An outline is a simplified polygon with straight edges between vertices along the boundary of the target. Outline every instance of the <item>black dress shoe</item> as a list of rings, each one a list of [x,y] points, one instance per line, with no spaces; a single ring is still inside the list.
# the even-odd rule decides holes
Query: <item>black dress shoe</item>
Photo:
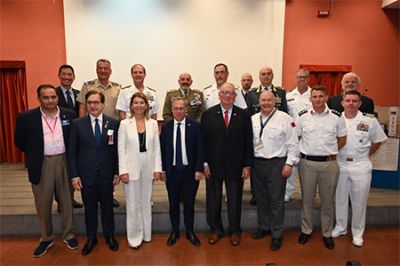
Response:
[[[83,207],[83,205],[75,200],[73,198],[72,203],[73,208],[77,208],[78,209]]]
[[[281,239],[273,238],[271,244],[270,248],[272,251],[276,251],[280,249],[281,247]]]
[[[260,228],[255,232],[253,233],[251,237],[254,239],[260,239],[266,236],[271,234],[271,231],[269,230],[264,230]]]
[[[323,237],[323,241],[326,248],[331,249],[333,249],[335,245],[333,240],[332,237]]]
[[[175,232],[171,233],[167,241],[167,245],[170,246],[174,245],[177,240],[179,237],[179,233]]]
[[[85,245],[82,250],[82,255],[85,256],[89,254],[93,249],[94,247],[97,243],[97,239],[95,238],[93,239],[89,239]]]
[[[186,233],[186,239],[187,239],[195,246],[200,246],[200,242],[199,240],[193,232],[188,232],[190,233]]]
[[[117,251],[119,247],[119,245],[115,238],[112,235],[111,237],[107,237],[106,239],[106,243],[108,244],[110,249],[114,251]]]
[[[311,234],[307,234],[301,233],[299,237],[298,238],[298,243],[302,244],[306,244],[311,236]]]
[[[120,203],[115,199],[113,199],[113,207],[116,208],[120,206]]]
[[[254,196],[252,196],[249,202],[250,205],[252,206],[256,206],[256,200]]]

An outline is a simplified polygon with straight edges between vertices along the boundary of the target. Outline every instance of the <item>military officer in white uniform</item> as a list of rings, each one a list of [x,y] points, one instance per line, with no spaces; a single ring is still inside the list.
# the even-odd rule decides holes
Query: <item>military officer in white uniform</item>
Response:
[[[119,112],[119,116],[120,120],[131,117],[130,108],[130,103],[132,95],[137,92],[142,92],[146,96],[149,103],[149,114],[152,119],[157,119],[158,105],[156,98],[156,92],[155,90],[144,85],[144,80],[146,76],[146,71],[143,65],[139,64],[136,64],[131,67],[131,75],[133,80],[133,84],[123,88],[121,91],[116,104],[116,108]]]
[[[284,198],[286,182],[286,178],[290,176],[293,166],[299,162],[299,143],[296,132],[294,120],[286,113],[275,108],[275,98],[272,92],[265,91],[260,94],[259,105],[262,111],[252,116],[254,155],[253,167],[251,176],[253,180],[253,187],[256,199],[259,228],[252,236],[255,239],[259,239],[270,233],[272,235],[271,250],[275,251],[280,249],[283,234],[284,218]]]
[[[339,168],[336,158],[338,151],[346,144],[346,129],[345,122],[340,113],[334,110],[328,109],[326,102],[328,98],[326,88],[319,86],[314,86],[311,91],[311,95],[312,109],[300,112],[296,122],[297,133],[300,138],[300,162],[299,166],[302,195],[301,228],[301,233],[298,239],[299,244],[306,244],[311,236],[313,229],[313,217],[312,213],[314,200],[318,184],[318,188],[321,205],[321,227],[324,245],[329,249],[334,249],[334,243],[331,236],[334,223],[334,204],[336,188],[339,175]]]
[[[118,120],[118,113],[115,107],[120,92],[121,86],[117,83],[110,81],[110,77],[112,72],[111,65],[110,61],[106,59],[99,59],[96,63],[96,71],[98,78],[84,83],[78,96],[76,100],[80,103],[79,116],[83,116],[87,113],[86,108],[86,103],[85,96],[87,92],[91,90],[96,89],[100,91],[104,94],[106,99],[105,103],[106,103],[103,113]]]
[[[350,197],[352,212],[352,216],[351,229],[353,238],[352,243],[360,248],[363,244],[363,235],[365,227],[366,208],[372,175],[372,165],[369,156],[377,151],[383,141],[388,139],[373,114],[362,113],[358,110],[361,105],[361,94],[356,90],[351,90],[344,93],[342,104],[344,108],[343,116],[346,122],[347,132],[347,141],[345,146],[339,151],[338,158],[338,162],[340,169],[340,175],[336,191],[336,225],[332,233],[332,237],[336,237],[347,234],[349,198]]]
[[[303,110],[308,110],[312,108],[312,105],[310,99],[311,93],[310,95],[311,89],[308,85],[310,78],[310,74],[308,70],[304,69],[299,69],[296,74],[296,79],[297,87],[289,92],[286,96],[288,108],[289,115],[295,119],[297,118],[299,112]],[[293,166],[291,176],[287,179],[286,188],[285,198],[285,202],[289,202],[294,196],[296,180],[297,175],[298,171],[297,166]]]
[[[214,76],[216,83],[207,87],[203,89],[203,92],[205,104],[205,108],[207,109],[211,107],[220,103],[219,97],[218,93],[221,86],[225,83],[226,83],[229,75],[228,66],[222,63],[219,63],[215,65],[214,70]]]

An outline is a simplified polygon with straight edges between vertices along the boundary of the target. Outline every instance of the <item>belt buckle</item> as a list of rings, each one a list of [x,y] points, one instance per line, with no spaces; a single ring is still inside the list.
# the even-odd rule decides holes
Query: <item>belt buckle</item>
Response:
[[[350,157],[346,157],[346,161],[350,162],[354,161],[354,159]]]

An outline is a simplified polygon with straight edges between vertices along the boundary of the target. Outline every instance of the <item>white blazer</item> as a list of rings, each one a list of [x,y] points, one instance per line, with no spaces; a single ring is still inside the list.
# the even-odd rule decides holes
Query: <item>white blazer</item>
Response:
[[[129,175],[129,180],[137,180],[141,177],[140,172],[146,169],[147,173],[142,173],[142,178],[146,178],[153,179],[153,172],[162,172],[161,158],[161,154],[157,121],[150,119],[145,119],[146,141],[146,150],[147,148],[146,157],[147,155],[146,165],[140,165],[139,154],[139,142],[136,122],[135,118],[129,118],[121,121],[118,133],[118,144],[119,166],[119,171],[120,175],[128,173]]]

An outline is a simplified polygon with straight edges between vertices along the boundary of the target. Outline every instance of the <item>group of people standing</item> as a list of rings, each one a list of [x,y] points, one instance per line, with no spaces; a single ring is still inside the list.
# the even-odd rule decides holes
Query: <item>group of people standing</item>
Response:
[[[333,238],[347,233],[348,199],[352,202],[352,222],[353,244],[362,247],[366,206],[371,178],[372,167],[368,157],[377,150],[386,137],[374,116],[360,111],[363,105],[373,109],[373,102],[357,90],[361,81],[355,73],[347,73],[342,80],[343,93],[328,100],[327,90],[322,86],[308,87],[309,72],[301,68],[296,74],[297,87],[288,93],[283,89],[272,84],[273,72],[269,66],[262,67],[259,72],[260,86],[252,89],[253,78],[248,72],[242,75],[240,89],[227,81],[229,74],[228,67],[221,63],[214,67],[215,84],[200,91],[191,88],[192,76],[185,72],[178,76],[179,88],[166,94],[163,112],[164,123],[160,135],[157,120],[158,105],[154,90],[144,85],[146,73],[144,66],[135,63],[131,69],[133,84],[124,88],[110,80],[111,62],[102,58],[96,62],[97,79],[85,82],[80,92],[72,89],[74,70],[69,64],[59,68],[60,88],[45,84],[38,86],[37,93],[40,107],[19,114],[15,134],[15,144],[25,153],[29,179],[31,183],[40,224],[41,239],[33,257],[40,257],[55,243],[51,219],[51,209],[54,193],[58,198],[63,224],[63,240],[71,250],[78,248],[79,244],[75,237],[73,221],[73,189],[81,192],[84,207],[87,241],[82,250],[82,255],[88,255],[97,243],[97,212],[100,204],[103,234],[110,249],[116,251],[120,247],[114,236],[113,187],[122,182],[125,195],[128,246],[136,250],[143,244],[151,241],[152,224],[151,203],[153,181],[165,181],[168,193],[171,233],[167,241],[168,246],[174,245],[180,236],[180,203],[183,202],[184,225],[187,239],[196,247],[201,244],[194,231],[194,205],[200,179],[204,176],[206,184],[206,216],[210,231],[208,243],[214,245],[227,231],[231,245],[236,246],[241,242],[241,209],[244,180],[251,178],[253,198],[251,203],[257,206],[259,228],[251,236],[256,240],[271,234],[270,250],[279,250],[282,244],[284,224],[284,202],[292,199],[298,167],[302,194],[301,233],[298,240],[301,244],[307,243],[313,230],[312,209],[317,187],[321,202],[321,225],[324,245],[330,249],[334,248]],[[224,185],[226,192],[228,228],[224,229],[221,213]],[[334,110],[338,100],[345,110]],[[336,227],[334,222],[336,201]]]

